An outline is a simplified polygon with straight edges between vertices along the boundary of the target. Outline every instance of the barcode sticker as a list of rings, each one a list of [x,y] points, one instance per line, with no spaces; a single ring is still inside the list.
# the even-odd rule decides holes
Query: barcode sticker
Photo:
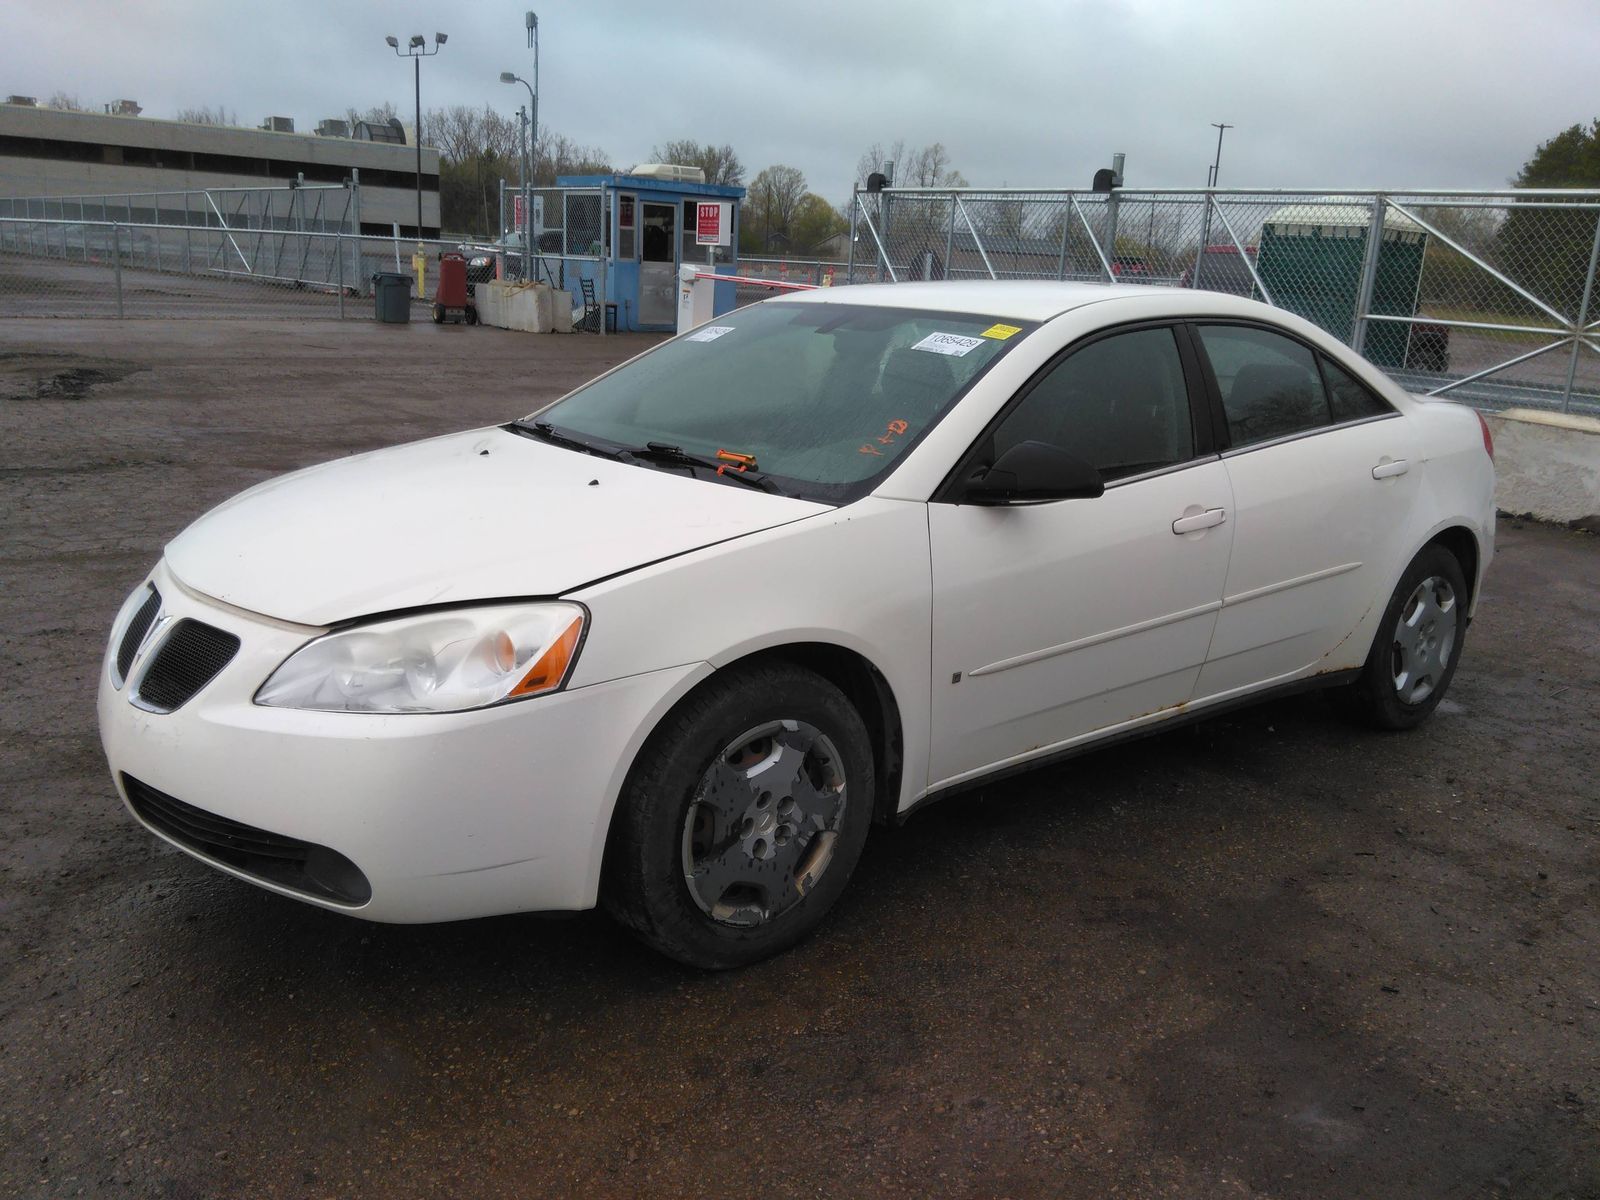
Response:
[[[684,340],[692,342],[710,342],[734,331],[734,327],[724,326],[707,326],[688,335]]]
[[[937,332],[929,334],[910,348],[950,356],[963,356],[985,343],[983,338]]]

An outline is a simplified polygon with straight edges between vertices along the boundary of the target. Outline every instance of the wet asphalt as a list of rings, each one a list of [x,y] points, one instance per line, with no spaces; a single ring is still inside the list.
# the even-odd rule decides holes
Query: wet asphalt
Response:
[[[97,742],[92,695],[111,615],[169,537],[211,504],[273,473],[350,452],[520,415],[650,341],[316,321],[11,321],[0,327],[0,663],[0,1194],[20,1196],[549,1196],[1600,1197],[1600,719],[1600,541],[1582,534],[1509,520],[1450,697],[1415,733],[1385,736],[1343,725],[1316,695],[1239,712],[930,806],[900,828],[875,831],[853,885],[818,937],[783,957],[734,974],[703,975],[653,957],[601,916],[503,918],[433,927],[373,926],[276,897],[214,873],[146,836],[119,808]]]

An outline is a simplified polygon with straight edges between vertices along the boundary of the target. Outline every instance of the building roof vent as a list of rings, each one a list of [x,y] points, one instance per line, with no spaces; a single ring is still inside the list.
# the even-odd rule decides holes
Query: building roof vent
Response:
[[[16,95],[11,95],[6,98],[6,103],[12,105],[28,107],[37,107],[37,102],[36,97]]]
[[[105,105],[105,112],[112,115],[127,116],[138,116],[143,112],[142,107],[135,101],[131,99],[121,99]]]
[[[291,117],[279,116],[268,116],[260,127],[264,131],[283,133],[294,133],[294,122]]]
[[[325,119],[317,124],[315,132],[318,136],[325,137],[350,138],[350,127],[348,121],[337,119]]]
[[[359,121],[355,124],[352,135],[356,140],[405,145],[407,140],[404,128],[397,118],[392,118],[386,123]]]

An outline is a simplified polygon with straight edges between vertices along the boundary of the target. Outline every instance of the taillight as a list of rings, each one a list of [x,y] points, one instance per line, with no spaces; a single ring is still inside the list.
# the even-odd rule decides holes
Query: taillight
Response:
[[[1494,446],[1491,431],[1482,413],[1474,412],[1479,421],[1485,452],[1493,462],[1494,456]]]

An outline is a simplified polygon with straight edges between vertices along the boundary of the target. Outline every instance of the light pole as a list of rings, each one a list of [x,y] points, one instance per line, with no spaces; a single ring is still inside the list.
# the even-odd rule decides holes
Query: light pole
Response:
[[[1223,136],[1226,129],[1234,127],[1233,125],[1224,123],[1211,123],[1213,127],[1218,128],[1219,132],[1215,162],[1209,170],[1208,187],[1216,187],[1220,167],[1220,158]]]
[[[527,141],[524,150],[522,169],[523,222],[520,229],[523,243],[523,280],[530,279],[531,264],[531,234],[532,230],[531,183],[534,168],[535,136],[537,104],[537,97],[533,86],[513,72],[502,72],[499,79],[504,83],[521,83],[529,89],[532,119],[527,128]]]
[[[524,14],[529,47],[534,51],[534,80],[531,84],[513,72],[501,72],[500,79],[502,83],[522,83],[528,90],[530,97],[530,119],[522,190],[523,195],[524,224],[522,229],[523,245],[523,279],[528,280],[531,275],[531,243],[532,223],[531,184],[536,164],[539,65],[538,42],[538,19],[535,12],[529,10]]]
[[[406,48],[402,50],[395,36],[387,36],[384,41],[401,57],[412,57],[414,62],[415,86],[415,123],[414,138],[416,145],[416,235],[420,243],[423,235],[422,206],[422,133],[420,109],[420,57],[435,56],[448,39],[445,33],[435,33],[435,43],[432,50],[426,49],[426,38],[422,35],[412,35]]]

